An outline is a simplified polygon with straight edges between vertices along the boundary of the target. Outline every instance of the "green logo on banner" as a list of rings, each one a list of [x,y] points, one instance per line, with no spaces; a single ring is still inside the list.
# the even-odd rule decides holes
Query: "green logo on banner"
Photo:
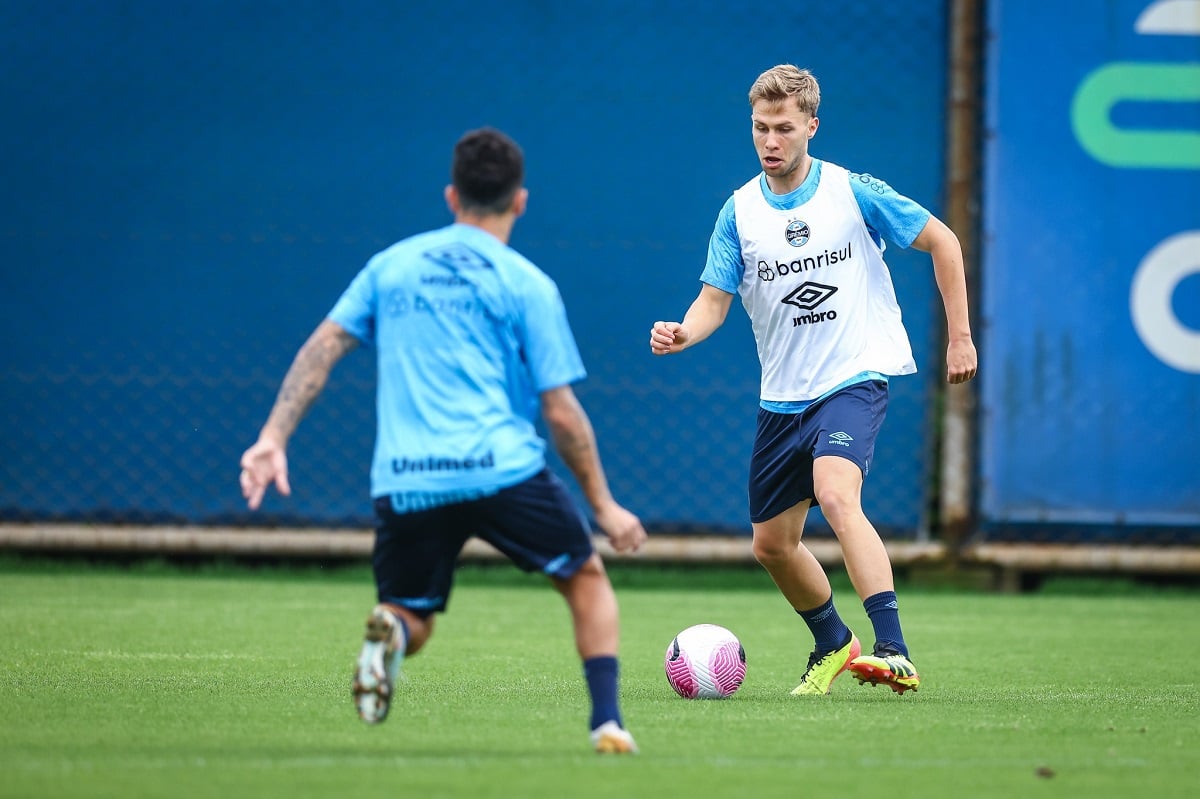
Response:
[[[1072,129],[1080,145],[1095,159],[1110,166],[1173,169],[1200,169],[1200,130],[1118,128],[1113,125],[1110,114],[1116,104],[1126,102],[1200,102],[1200,64],[1155,64],[1117,62],[1100,67],[1088,75],[1077,90],[1071,106]]]

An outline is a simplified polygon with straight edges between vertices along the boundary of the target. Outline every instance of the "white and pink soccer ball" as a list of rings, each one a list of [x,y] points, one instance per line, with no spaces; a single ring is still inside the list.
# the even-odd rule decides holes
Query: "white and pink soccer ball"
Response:
[[[712,624],[699,624],[683,630],[671,642],[666,651],[664,667],[669,684],[680,696],[689,699],[721,699],[731,696],[742,685],[746,670],[745,652],[738,638],[726,628]]]

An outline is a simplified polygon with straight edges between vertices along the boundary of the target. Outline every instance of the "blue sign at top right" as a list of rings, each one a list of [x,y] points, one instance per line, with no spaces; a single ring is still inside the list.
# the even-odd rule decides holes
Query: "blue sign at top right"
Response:
[[[986,138],[983,198],[980,506],[982,526],[995,538],[1009,531],[1052,537],[1065,528],[1116,539],[1200,540],[1200,0],[1112,0],[1101,2],[999,0],[989,3]]]

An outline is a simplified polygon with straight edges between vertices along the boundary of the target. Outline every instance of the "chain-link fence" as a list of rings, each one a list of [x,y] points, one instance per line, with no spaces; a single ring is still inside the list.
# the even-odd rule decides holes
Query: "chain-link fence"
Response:
[[[744,318],[737,316],[705,348],[669,363],[648,356],[647,332],[654,319],[679,317],[694,294],[716,212],[727,195],[756,171],[747,122],[746,90],[760,70],[785,60],[815,69],[826,93],[816,154],[877,175],[936,210],[940,199],[945,59],[942,3],[804,4],[762,15],[715,2],[611,3],[555,8],[538,3],[332,4],[304,0],[298,3],[7,3],[0,7],[0,90],[7,120],[0,133],[8,160],[2,228],[5,359],[0,363],[0,516],[5,519],[231,524],[369,525],[367,478],[374,415],[372,356],[357,352],[343,364],[292,445],[293,498],[271,498],[257,517],[245,513],[236,485],[237,457],[257,433],[293,353],[367,257],[391,241],[449,220],[441,201],[452,141],[466,129],[489,123],[509,130],[527,149],[532,203],[512,242],[559,281],[591,376],[578,390],[595,424],[615,493],[658,529],[747,532],[745,482],[757,387],[757,362]],[[928,494],[931,389],[939,370],[928,260],[900,252],[892,261],[923,374],[897,382],[866,500],[879,525],[911,538],[921,531]]]

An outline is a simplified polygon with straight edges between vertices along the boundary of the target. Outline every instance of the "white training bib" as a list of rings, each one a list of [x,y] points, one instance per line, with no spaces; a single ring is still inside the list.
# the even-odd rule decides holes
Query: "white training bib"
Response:
[[[769,401],[801,401],[813,399],[858,373],[873,371],[888,375],[914,374],[916,367],[889,271],[866,226],[844,168],[825,161],[817,189],[809,201],[786,211],[766,202],[757,176],[734,193],[735,216],[744,267],[739,293],[752,324],[762,368],[761,399]]]

